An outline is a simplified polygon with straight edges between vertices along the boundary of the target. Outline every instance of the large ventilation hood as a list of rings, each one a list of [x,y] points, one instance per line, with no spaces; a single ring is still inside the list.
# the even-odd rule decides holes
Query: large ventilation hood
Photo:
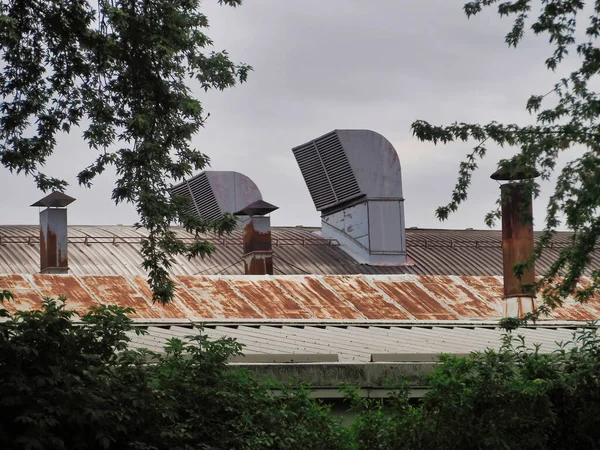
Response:
[[[220,218],[226,213],[234,213],[257,201],[262,199],[262,195],[255,183],[248,177],[238,172],[230,171],[205,171],[175,186],[170,190],[173,194],[185,196],[190,198],[190,207],[197,216],[207,220],[216,220]],[[247,218],[240,216],[238,220],[243,223]]]
[[[294,148],[293,151],[316,208],[322,215],[322,237],[337,239],[344,250],[361,263],[375,265],[402,265],[407,263],[401,169],[397,153],[389,141],[379,134],[369,130],[337,130]]]

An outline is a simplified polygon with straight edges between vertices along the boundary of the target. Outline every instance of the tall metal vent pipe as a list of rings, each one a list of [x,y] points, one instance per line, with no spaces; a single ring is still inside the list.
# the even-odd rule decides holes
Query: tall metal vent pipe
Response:
[[[524,180],[534,178],[540,174],[534,170],[524,169],[511,171],[500,169],[490,177],[495,180],[508,182],[501,185],[502,235],[504,295],[503,317],[522,317],[526,314],[534,311],[536,294],[533,288],[535,281],[535,265],[532,259],[534,252],[533,210],[531,193],[527,191]],[[521,263],[528,263],[521,275],[516,275],[514,269],[515,265]]]
[[[40,273],[45,274],[68,274],[67,212],[66,207],[76,200],[65,194],[58,192],[54,192],[31,205],[33,207],[46,207],[40,213]]]
[[[279,208],[262,200],[257,200],[234,214],[237,216],[247,216],[250,218],[245,223],[243,230],[243,249],[244,253],[243,257],[245,270],[245,275],[273,275],[273,255],[271,234],[270,217],[266,215],[274,211]]]

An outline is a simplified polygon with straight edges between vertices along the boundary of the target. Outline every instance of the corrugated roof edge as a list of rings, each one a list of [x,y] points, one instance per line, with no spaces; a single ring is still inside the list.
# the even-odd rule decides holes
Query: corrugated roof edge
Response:
[[[478,327],[498,327],[500,320],[439,320],[435,321],[429,320],[357,320],[313,319],[298,320],[280,319],[212,319],[200,322],[192,320],[168,319],[135,319],[131,319],[136,327],[148,326],[191,326],[195,325],[208,326],[240,326],[244,325],[255,326],[266,326],[270,325],[277,326],[302,326],[313,325],[336,326],[376,326],[380,327],[393,326],[399,326],[428,328],[434,326],[463,327],[467,328]],[[557,327],[566,328],[598,328],[600,325],[578,321],[552,320],[544,320],[524,325],[523,328],[553,328]]]
[[[149,326],[167,327],[174,326],[190,327],[197,326],[211,327],[218,326],[309,326],[333,326],[337,327],[358,326],[424,328],[438,327],[479,328],[497,328],[501,320],[487,320],[479,321],[475,319],[469,320],[439,320],[435,321],[427,320],[343,320],[321,319],[297,319],[293,320],[287,319],[210,319],[205,321],[174,319],[156,319],[132,318],[133,326],[139,328]],[[567,328],[571,329],[592,328],[600,328],[600,324],[596,325],[590,322],[557,320],[544,320],[521,326],[526,329],[549,328]],[[74,318],[73,323],[84,323],[80,318]],[[5,318],[0,318],[0,323],[9,321]]]

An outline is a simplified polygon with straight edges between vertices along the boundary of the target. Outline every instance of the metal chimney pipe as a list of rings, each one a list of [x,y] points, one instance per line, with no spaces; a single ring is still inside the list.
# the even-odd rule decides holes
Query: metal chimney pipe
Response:
[[[524,183],[508,183],[501,186],[502,228],[503,267],[504,283],[504,317],[522,317],[526,314],[535,311],[535,293],[531,287],[535,281],[535,266],[533,260],[527,267],[520,277],[515,274],[513,269],[515,264],[528,262],[534,253],[534,242],[532,196],[526,192]]]
[[[30,206],[39,207],[47,207],[40,212],[40,273],[47,274],[68,274],[67,213],[66,206],[75,201],[75,199],[59,192],[54,192]]]
[[[279,208],[262,200],[259,200],[247,206],[243,209],[235,213],[236,216],[249,216],[249,219],[245,222],[243,236],[243,249],[244,253],[243,257],[245,270],[245,275],[273,275],[273,256],[271,235],[270,218],[265,215]]]
[[[508,165],[505,165],[493,174],[491,178],[498,181],[508,181],[501,186],[502,232],[503,264],[504,296],[503,317],[521,317],[535,310],[535,301],[536,295],[532,285],[535,281],[535,266],[533,261],[529,262],[534,253],[533,210],[532,203],[532,193],[527,191],[526,184],[523,180],[533,179],[540,175],[534,168],[518,166],[513,162]],[[514,266],[518,263],[529,263],[525,270],[518,277],[514,272]]]

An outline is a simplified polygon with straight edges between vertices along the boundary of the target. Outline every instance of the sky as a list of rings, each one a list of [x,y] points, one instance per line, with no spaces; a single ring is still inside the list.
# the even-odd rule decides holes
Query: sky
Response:
[[[508,157],[517,150],[493,148],[474,177],[469,200],[443,224],[435,218],[435,209],[448,201],[457,176],[458,165],[476,142],[442,145],[422,143],[412,136],[410,124],[419,118],[440,126],[457,121],[486,123],[492,120],[522,124],[533,120],[524,108],[529,95],[549,92],[560,75],[547,71],[543,61],[551,54],[546,38],[528,36],[519,48],[508,48],[503,39],[511,24],[490,11],[468,20],[462,10],[463,0],[248,0],[239,8],[220,7],[215,0],[205,0],[202,7],[212,26],[208,33],[215,43],[215,50],[227,49],[233,59],[254,66],[247,83],[223,92],[205,92],[191,84],[191,88],[211,115],[206,125],[193,139],[193,145],[211,157],[211,170],[235,170],[248,176],[257,184],[265,200],[281,208],[271,215],[273,226],[319,226],[320,220],[290,149],[334,129],[370,129],[383,135],[394,145],[402,165],[406,225],[422,228],[484,228],[484,214],[493,208],[499,193],[498,184],[489,178],[499,159]],[[91,189],[77,187],[76,173],[94,160],[96,155],[76,134],[59,137],[57,149],[44,169],[44,173],[66,179],[71,185],[66,192],[78,200],[69,207],[69,223],[86,225],[131,224],[138,219],[133,205],[114,205],[110,198],[115,176],[109,172],[102,175]],[[30,178],[12,174],[0,167],[0,190],[3,194],[0,224],[37,224],[37,210],[27,206],[44,196]],[[534,202],[535,228],[542,228],[544,211],[553,186],[551,182],[542,185],[542,195]]]

